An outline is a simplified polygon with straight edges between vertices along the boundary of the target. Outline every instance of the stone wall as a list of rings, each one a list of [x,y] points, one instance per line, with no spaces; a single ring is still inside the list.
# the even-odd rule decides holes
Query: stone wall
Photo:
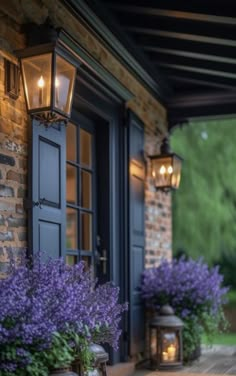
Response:
[[[16,255],[27,246],[27,221],[26,214],[23,208],[23,199],[26,195],[27,183],[27,116],[25,110],[25,105],[24,100],[21,96],[16,100],[11,99],[5,95],[4,82],[4,57],[15,62],[15,58],[4,51],[0,51],[0,147],[0,275],[5,272],[8,265],[8,254],[10,250]]]
[[[10,247],[17,253],[27,245],[26,233],[27,229],[26,214],[23,208],[23,199],[26,195],[27,185],[27,118],[22,88],[20,98],[16,100],[11,99],[4,94],[4,69],[3,58],[6,56],[16,62],[14,51],[25,47],[25,36],[20,32],[22,24],[32,22],[43,23],[49,15],[55,27],[62,27],[70,34],[98,61],[109,71],[126,87],[133,93],[133,97],[126,105],[145,123],[145,151],[146,155],[157,153],[161,140],[167,132],[166,110],[139,82],[136,78],[131,75],[103,44],[101,40],[88,29],[84,23],[79,21],[74,15],[68,12],[59,0],[25,0],[20,2],[16,0],[10,0],[0,4],[0,142],[0,271],[5,269],[6,254]],[[162,257],[171,258],[171,198],[169,194],[155,192],[149,179],[147,179],[146,188],[146,212],[145,216],[146,232],[146,267],[157,265]],[[147,157],[148,173],[150,168]]]
[[[172,210],[171,193],[167,193],[160,191],[156,191],[151,180],[151,166],[150,159],[146,158],[147,166],[147,175],[145,191],[145,227],[146,233],[145,256],[145,264],[147,268],[157,266],[163,258],[170,260],[172,257]],[[149,135],[146,128],[145,137],[145,151],[147,156],[157,154],[159,153],[160,139],[158,136],[154,137],[150,133]]]

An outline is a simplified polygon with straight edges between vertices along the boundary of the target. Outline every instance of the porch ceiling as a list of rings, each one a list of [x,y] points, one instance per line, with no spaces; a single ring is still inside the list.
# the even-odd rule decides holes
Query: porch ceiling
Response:
[[[170,126],[194,117],[228,115],[236,115],[236,0],[230,0],[188,0],[167,0],[163,1],[153,0],[100,0],[91,2],[100,6],[96,13],[114,34],[132,54],[159,85],[161,76],[170,89],[169,93],[164,100],[169,110]]]

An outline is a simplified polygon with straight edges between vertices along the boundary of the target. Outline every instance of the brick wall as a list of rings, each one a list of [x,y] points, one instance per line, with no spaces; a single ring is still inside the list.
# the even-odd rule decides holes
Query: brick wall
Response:
[[[55,27],[63,27],[97,60],[133,93],[133,97],[126,105],[145,123],[145,151],[147,155],[156,153],[161,140],[165,135],[167,130],[166,110],[121,64],[103,45],[101,41],[87,29],[85,25],[67,11],[58,0],[26,0],[19,2],[9,0],[0,5],[0,15],[1,19],[0,28],[0,151],[1,155],[0,162],[0,271],[4,271],[7,251],[11,248],[17,253],[27,245],[26,232],[26,214],[23,208],[23,199],[26,195],[27,163],[27,118],[24,101],[22,96],[15,101],[7,97],[4,92],[4,72],[3,57],[5,56],[16,61],[13,51],[25,47],[25,36],[19,32],[21,25],[27,22],[43,23],[49,15]],[[171,195],[154,191],[149,179],[147,179],[145,204],[146,208],[145,220],[146,226],[146,267],[156,265],[162,257],[171,258]],[[147,157],[148,173],[150,168]]]
[[[27,119],[24,101],[21,96],[18,100],[14,100],[5,95],[4,82],[4,57],[15,62],[15,58],[5,51],[0,50],[0,75],[1,79],[0,84],[0,275],[5,272],[8,265],[8,253],[11,251],[16,255],[27,246],[26,226],[27,222],[26,214],[23,208],[23,199],[26,193],[27,171]]]
[[[156,266],[160,263],[161,259],[165,258],[170,260],[172,256],[172,212],[171,193],[167,193],[160,191],[156,191],[151,180],[151,164],[149,159],[147,157],[147,176],[145,190],[145,227],[146,233],[145,256],[145,265],[147,268]],[[159,136],[153,137],[153,134],[148,133],[146,127],[145,140],[145,151],[147,156],[156,154],[159,152],[160,140]]]

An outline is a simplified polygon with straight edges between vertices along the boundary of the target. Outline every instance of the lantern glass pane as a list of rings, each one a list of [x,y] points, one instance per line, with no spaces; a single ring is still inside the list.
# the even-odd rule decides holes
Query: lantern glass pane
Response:
[[[182,161],[178,157],[174,155],[173,158],[173,166],[172,183],[172,187],[177,189],[179,187],[181,175],[181,171]]]
[[[151,358],[155,358],[157,354],[157,333],[156,329],[151,329],[150,332],[150,356]]]
[[[172,161],[172,157],[164,157],[153,159],[152,162],[152,176],[154,180],[156,188],[162,188],[171,186],[171,182],[173,171]]]
[[[28,108],[30,110],[41,108],[49,107],[51,102],[51,80],[52,54],[48,52],[47,54],[39,55],[22,59],[22,66],[26,97]]]
[[[162,360],[162,363],[170,363],[177,362],[179,359],[179,343],[178,338],[175,332],[169,331],[165,331],[162,336],[162,352],[161,356]]]
[[[54,85],[55,92],[54,95],[54,107],[65,113],[69,115],[71,111],[71,106],[73,90],[76,70],[77,69],[63,58],[57,55],[56,58],[56,73]]]

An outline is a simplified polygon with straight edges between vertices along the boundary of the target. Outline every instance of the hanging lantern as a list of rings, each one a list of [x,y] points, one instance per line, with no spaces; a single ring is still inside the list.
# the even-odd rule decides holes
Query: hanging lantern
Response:
[[[151,172],[153,181],[156,189],[160,189],[166,191],[173,189],[178,189],[180,182],[181,174],[182,158],[175,154],[170,151],[169,143],[167,138],[165,138],[162,143],[161,148],[161,154],[159,155],[150,156],[151,162]]]
[[[20,59],[20,63],[27,109],[27,113],[43,122],[48,123],[62,120],[66,121],[70,118],[76,73],[76,68],[78,63],[65,47],[60,44],[60,40],[58,35],[58,39],[51,43],[41,44],[18,51],[17,54]]]
[[[182,367],[183,356],[182,345],[182,336],[183,322],[179,318],[174,315],[174,311],[169,305],[165,305],[160,309],[160,314],[155,317],[149,324],[150,346],[150,352],[151,368],[154,369],[167,370],[178,369]]]

